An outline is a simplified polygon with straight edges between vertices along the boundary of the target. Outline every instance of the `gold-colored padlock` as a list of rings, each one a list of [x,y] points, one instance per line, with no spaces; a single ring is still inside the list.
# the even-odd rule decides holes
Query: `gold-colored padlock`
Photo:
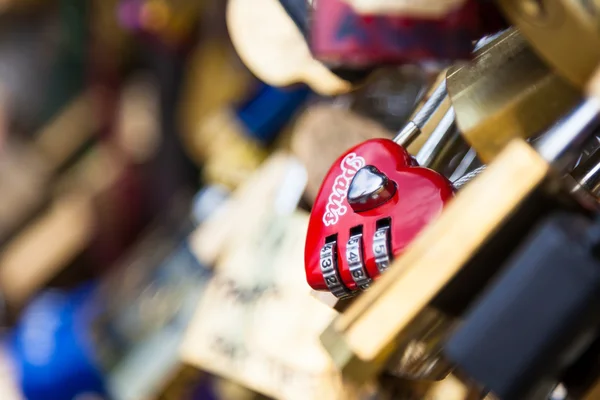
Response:
[[[468,64],[451,68],[447,75],[447,89],[455,111],[457,124],[466,140],[477,152],[484,162],[490,162],[510,140],[517,137],[528,138],[546,129],[580,99],[580,92],[551,70],[531,49],[524,38],[518,31],[511,28],[496,39],[476,52],[475,58]]]
[[[600,1],[596,0],[581,1],[577,0],[498,0],[499,5],[510,20],[523,34],[537,53],[562,76],[578,87],[583,87],[594,71],[600,60]]]

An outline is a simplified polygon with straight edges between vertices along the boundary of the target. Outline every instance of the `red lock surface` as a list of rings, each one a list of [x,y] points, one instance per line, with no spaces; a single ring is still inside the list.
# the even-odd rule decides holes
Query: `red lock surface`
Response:
[[[441,61],[471,58],[474,40],[479,39],[487,29],[479,0],[468,0],[462,6],[439,19],[427,19],[404,16],[374,15],[360,15],[349,5],[341,0],[318,0],[315,4],[311,33],[311,50],[317,59],[327,64],[338,66],[363,67],[385,63],[413,63],[423,61]]]
[[[374,139],[359,144],[338,158],[326,176],[315,202],[310,219],[305,249],[305,267],[308,284],[315,290],[328,291],[320,266],[320,252],[326,242],[326,238],[337,235],[337,263],[340,277],[344,285],[352,291],[358,289],[352,277],[345,255],[351,229],[362,225],[364,265],[369,276],[374,279],[380,274],[374,257],[372,244],[378,221],[390,218],[391,250],[393,256],[398,256],[421,230],[432,220],[439,216],[447,202],[453,197],[453,188],[450,182],[435,171],[417,166],[415,162],[407,151],[392,141],[385,139]],[[376,208],[358,213],[353,210],[347,199],[347,192],[353,177],[359,169],[368,165],[374,166],[396,185],[396,192],[390,200]]]

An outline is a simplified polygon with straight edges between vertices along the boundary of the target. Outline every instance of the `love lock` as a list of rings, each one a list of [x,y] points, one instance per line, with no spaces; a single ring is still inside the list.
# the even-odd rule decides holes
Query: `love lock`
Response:
[[[386,13],[378,14],[357,12],[346,0],[321,0],[316,3],[312,17],[311,50],[315,57],[330,66],[343,66],[347,68],[361,68],[387,64],[407,64],[432,61],[444,63],[449,60],[470,59],[474,40],[478,39],[487,30],[483,21],[481,2],[474,0],[460,1],[462,3],[446,9],[434,17],[426,14],[410,13]]]
[[[305,250],[305,267],[308,284],[315,290],[329,291],[341,299],[354,295],[359,289],[363,290],[388,267],[394,256],[398,256],[421,230],[441,213],[444,206],[453,197],[454,189],[448,180],[433,170],[421,167],[417,163],[405,149],[394,142],[386,139],[374,139],[359,144],[340,157],[329,171],[322,185],[311,214]]]

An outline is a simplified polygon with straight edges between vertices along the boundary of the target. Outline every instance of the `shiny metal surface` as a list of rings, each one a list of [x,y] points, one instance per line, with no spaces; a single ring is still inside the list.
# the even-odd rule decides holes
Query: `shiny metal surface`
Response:
[[[424,167],[430,167],[432,164],[440,154],[443,149],[452,137],[452,135],[455,131],[456,127],[455,122],[455,112],[451,107],[446,113],[416,156],[416,159],[419,164]]]
[[[364,263],[362,234],[355,234],[350,237],[346,247],[346,257],[352,277],[354,281],[360,289],[364,290],[368,288],[372,280],[367,274]]]
[[[472,147],[464,156],[460,162],[450,176],[449,179],[451,182],[455,182],[464,176],[472,169],[472,165],[477,162],[477,155],[475,150]]]
[[[434,160],[434,162],[427,168],[437,171],[449,179],[464,160],[471,148],[466,142],[458,130],[459,129],[454,129],[447,144],[442,148],[438,156]],[[476,164],[479,162],[476,158],[472,164]]]
[[[456,116],[457,125],[466,140],[477,152],[483,162],[488,163],[499,153],[510,140],[520,137],[527,138],[547,129],[562,115],[567,112],[582,99],[581,93],[556,74],[535,54],[521,34],[517,30],[510,29],[477,52],[475,58],[468,64],[451,68],[447,75],[447,88]]]
[[[570,163],[577,158],[581,151],[581,147],[600,125],[600,101],[595,97],[589,97],[558,122],[536,143],[535,147],[543,158],[554,165],[557,169],[562,170]]]
[[[446,82],[444,79],[436,88],[428,99],[414,116],[399,133],[393,140],[398,144],[404,147],[408,147],[421,132],[421,130],[434,114],[447,97]]]
[[[320,265],[324,280],[330,292],[339,298],[345,298],[351,295],[350,291],[345,287],[340,278],[337,262],[337,243],[333,241],[324,245],[320,253]]]
[[[498,3],[508,18],[522,33],[528,40],[537,54],[556,70],[559,74],[578,87],[583,87],[600,61],[600,9],[598,1],[556,0],[499,0]]]
[[[413,119],[414,123],[421,129],[427,122],[446,98],[447,94],[446,82],[444,79],[437,87],[426,102],[425,102],[420,110],[415,115]]]
[[[373,240],[373,252],[375,256],[377,267],[380,273],[385,272],[389,266],[392,259],[392,256],[390,246],[390,229],[388,225],[384,227],[380,228],[375,232]]]
[[[408,122],[393,140],[398,144],[405,147],[409,146],[420,133],[424,127],[448,97],[446,79],[443,79],[437,86],[431,94],[429,98],[415,114],[411,121]],[[491,43],[499,37],[501,33],[487,36],[479,40],[475,46],[474,51],[477,51],[483,47]]]
[[[453,181],[453,185],[457,190],[460,189],[475,178],[485,171],[487,165],[483,165],[470,172],[456,180],[457,181]]]
[[[577,181],[578,185],[574,189],[574,191],[579,190],[587,190],[591,194],[597,198],[600,198],[600,163],[596,158],[591,165],[586,164],[588,163],[583,164],[576,170],[572,173],[573,178]],[[579,175],[579,169],[581,169],[582,176]]]
[[[587,157],[584,155],[579,157],[584,159],[567,175],[566,175],[564,180],[567,187],[571,193],[579,197],[588,195],[592,195],[592,203],[596,205],[597,207],[600,206],[600,150],[598,150]]]
[[[379,206],[390,200],[394,195],[396,191],[396,186],[382,173],[375,166],[367,165],[359,170],[352,179],[348,191],[347,198],[350,205],[355,212],[362,212],[370,210]]]
[[[415,320],[406,333],[406,339],[400,345],[399,350],[390,360],[386,372],[398,377],[409,379],[441,380],[447,376],[452,369],[451,364],[442,357],[442,347],[444,340],[455,324],[452,319],[431,307],[427,307]]]
[[[402,146],[406,147],[410,145],[421,133],[421,129],[416,124],[414,121],[409,121],[399,133],[394,137],[393,141]]]
[[[483,47],[488,45],[502,36],[508,30],[503,30],[498,32],[484,37],[477,41],[476,45],[474,47],[474,52],[476,52],[483,48]]]
[[[581,164],[587,162],[592,156],[596,155],[597,151],[600,150],[600,137],[597,131],[593,136],[588,139],[585,144],[580,155],[576,161],[571,169],[577,168]]]
[[[591,192],[600,190],[600,168],[597,137],[593,136],[600,125],[600,101],[595,97],[590,97],[576,107],[566,116],[560,120],[545,133],[535,140],[533,145],[544,159],[551,163],[559,170],[566,170],[570,165],[577,164],[576,168],[571,173],[577,184],[577,188],[572,190],[585,189]],[[482,166],[453,182],[454,188],[459,189],[485,170],[485,166]]]

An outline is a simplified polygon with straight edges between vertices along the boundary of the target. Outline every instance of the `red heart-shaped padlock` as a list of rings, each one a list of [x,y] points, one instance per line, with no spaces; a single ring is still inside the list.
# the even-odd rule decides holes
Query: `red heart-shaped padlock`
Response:
[[[407,151],[392,141],[385,139],[374,139],[362,143],[349,150],[337,160],[327,174],[315,202],[310,219],[305,250],[305,267],[308,284],[314,289],[330,291],[339,297],[346,297],[359,288],[365,289],[372,280],[385,270],[393,257],[399,255],[412,240],[430,221],[438,216],[447,202],[452,198],[454,192],[451,183],[435,171],[419,167]]]

